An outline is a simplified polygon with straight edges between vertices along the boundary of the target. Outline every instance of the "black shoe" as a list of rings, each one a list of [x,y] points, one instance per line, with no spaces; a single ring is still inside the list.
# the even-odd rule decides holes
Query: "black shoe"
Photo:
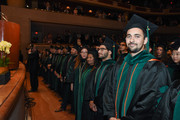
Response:
[[[61,108],[57,110],[54,111],[57,112],[66,111],[64,110],[66,109]]]
[[[74,114],[74,111],[69,111],[70,114]]]
[[[29,90],[28,92],[35,92],[33,90]]]
[[[37,92],[37,90],[30,90],[27,92]]]

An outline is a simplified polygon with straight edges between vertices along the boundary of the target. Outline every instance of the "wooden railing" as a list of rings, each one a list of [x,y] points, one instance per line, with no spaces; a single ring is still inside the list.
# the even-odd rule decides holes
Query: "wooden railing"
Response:
[[[19,68],[16,70],[11,71],[11,77],[10,81],[6,84],[4,85],[0,85],[0,120],[15,119],[20,120],[24,120],[24,99],[23,84],[25,77],[25,66],[21,63],[20,62]]]

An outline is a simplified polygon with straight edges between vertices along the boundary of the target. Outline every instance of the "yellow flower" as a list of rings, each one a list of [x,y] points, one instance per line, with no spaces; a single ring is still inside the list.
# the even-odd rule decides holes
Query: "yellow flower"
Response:
[[[10,54],[10,48],[12,45],[12,44],[6,41],[1,41],[0,44],[0,51],[2,51],[6,53],[6,54]]]
[[[8,49],[6,49],[5,52],[6,54],[10,54],[10,50]]]

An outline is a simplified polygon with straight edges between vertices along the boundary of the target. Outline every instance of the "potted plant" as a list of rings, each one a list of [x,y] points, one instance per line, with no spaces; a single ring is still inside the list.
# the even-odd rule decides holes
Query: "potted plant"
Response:
[[[9,61],[9,57],[8,59],[7,54],[10,54],[10,49],[12,45],[12,44],[6,41],[2,40],[0,43],[0,84],[5,84],[9,81],[10,77],[10,73],[8,67]]]

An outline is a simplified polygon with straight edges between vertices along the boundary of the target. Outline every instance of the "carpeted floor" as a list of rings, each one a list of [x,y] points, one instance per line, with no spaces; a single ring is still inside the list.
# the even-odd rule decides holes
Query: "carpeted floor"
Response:
[[[75,115],[70,113],[70,106],[67,107],[67,111],[59,112],[53,112],[60,107],[61,102],[58,101],[60,98],[57,94],[48,88],[47,85],[42,82],[43,77],[39,77],[39,83],[38,92],[29,92],[27,97],[34,98],[33,102],[37,103],[32,107],[29,110],[31,111],[28,113],[32,114],[32,115],[31,119],[34,120],[73,120],[75,119]],[[24,83],[26,84],[24,84],[28,91],[29,90],[31,89],[30,84],[29,73],[26,73],[26,78],[27,78],[25,82]]]

